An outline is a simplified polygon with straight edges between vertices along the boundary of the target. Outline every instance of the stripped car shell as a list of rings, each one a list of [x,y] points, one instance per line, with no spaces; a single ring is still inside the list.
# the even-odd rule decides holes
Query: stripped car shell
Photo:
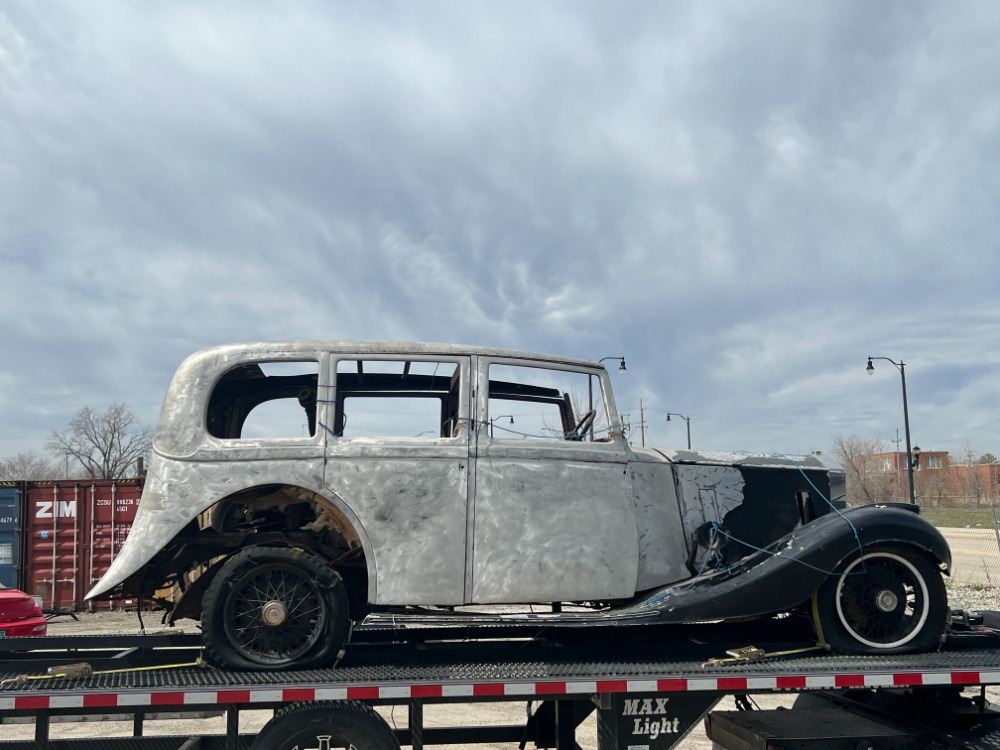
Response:
[[[191,356],[178,368],[164,400],[140,507],[124,549],[87,597],[101,597],[119,589],[167,608],[167,618],[201,617],[209,658],[228,667],[262,669],[317,666],[334,660],[352,623],[390,612],[395,620],[488,622],[541,621],[572,625],[723,620],[796,611],[810,614],[825,639],[843,651],[904,651],[930,648],[939,641],[948,615],[941,574],[951,563],[942,535],[913,512],[899,507],[843,508],[843,474],[817,457],[631,448],[623,434],[608,373],[600,363],[503,349],[399,342],[294,341],[214,347]],[[467,605],[555,604],[551,613],[457,614],[450,609]],[[298,415],[281,425],[271,418]],[[564,602],[585,607],[563,612]]]

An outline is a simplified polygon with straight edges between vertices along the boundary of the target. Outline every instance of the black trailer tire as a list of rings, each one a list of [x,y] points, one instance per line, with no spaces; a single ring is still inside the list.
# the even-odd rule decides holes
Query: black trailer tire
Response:
[[[234,669],[266,671],[315,668],[332,664],[343,645],[350,627],[348,597],[341,577],[321,559],[302,550],[282,547],[252,547],[240,551],[227,560],[208,586],[203,601],[203,635],[207,659],[217,666]]]
[[[893,545],[878,545],[860,551],[841,564],[835,574],[828,578],[815,595],[815,612],[823,637],[836,652],[848,654],[919,653],[940,645],[949,614],[946,591],[940,570],[932,558],[921,550]]]
[[[393,732],[383,718],[366,704],[347,701],[328,701],[321,702],[293,704],[278,711],[257,736],[251,746],[252,750],[330,750],[337,748],[354,748],[358,750],[399,750],[400,746]]]

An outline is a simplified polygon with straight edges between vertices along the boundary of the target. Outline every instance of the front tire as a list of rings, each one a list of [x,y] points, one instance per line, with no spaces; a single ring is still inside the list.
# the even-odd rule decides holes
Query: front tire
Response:
[[[815,594],[815,612],[821,632],[827,643],[837,652],[851,654],[912,653],[930,650],[941,643],[948,616],[947,597],[941,573],[928,555],[916,549],[886,545],[868,548],[844,562]]]
[[[203,634],[207,658],[217,666],[241,670],[265,670],[306,669],[326,666],[333,662],[344,643],[349,629],[348,599],[341,577],[321,559],[302,550],[277,547],[251,547],[237,553],[227,560],[207,588],[203,602]]]

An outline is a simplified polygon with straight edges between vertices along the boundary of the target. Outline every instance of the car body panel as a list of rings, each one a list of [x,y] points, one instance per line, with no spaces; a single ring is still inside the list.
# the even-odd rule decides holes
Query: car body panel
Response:
[[[17,589],[0,587],[0,637],[12,637],[45,635],[47,630],[47,623],[42,610],[35,600],[24,592]]]

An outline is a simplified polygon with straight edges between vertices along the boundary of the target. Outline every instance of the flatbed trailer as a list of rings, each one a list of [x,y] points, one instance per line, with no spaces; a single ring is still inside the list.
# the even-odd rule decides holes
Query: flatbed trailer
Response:
[[[916,655],[849,657],[806,651],[783,644],[762,644],[763,652],[729,651],[718,643],[658,644],[645,637],[569,645],[525,640],[370,645],[351,649],[335,668],[300,672],[230,672],[202,666],[169,667],[162,657],[154,665],[117,667],[123,661],[109,655],[90,637],[61,637],[49,656],[101,654],[90,661],[93,673],[83,678],[56,658],[52,677],[37,667],[47,639],[33,639],[30,651],[12,639],[2,645],[7,658],[0,660],[0,722],[34,721],[33,740],[7,741],[0,723],[0,748],[172,750],[180,748],[285,750],[342,747],[387,750],[403,745],[506,743],[569,750],[579,746],[577,733],[582,721],[595,712],[599,750],[666,750],[703,725],[718,748],[845,748],[869,750],[923,748],[1000,748],[1000,719],[985,697],[985,686],[1000,684],[1000,640],[992,632],[970,632],[951,638],[940,652]],[[496,701],[521,701],[530,708],[522,725],[425,727],[424,708],[443,703],[481,704]],[[143,733],[150,714],[224,712],[227,732],[214,736],[148,736]],[[88,739],[51,739],[50,722],[66,715],[132,718],[133,737]],[[799,694],[792,710],[727,712],[711,710],[726,696],[738,696],[737,704],[746,706],[755,694]],[[240,711],[270,709],[275,716],[255,737],[240,733]],[[370,707],[382,705],[406,706],[405,726],[392,728]],[[135,654],[144,642],[122,642],[122,654]],[[167,647],[184,649],[184,639],[174,639]]]

